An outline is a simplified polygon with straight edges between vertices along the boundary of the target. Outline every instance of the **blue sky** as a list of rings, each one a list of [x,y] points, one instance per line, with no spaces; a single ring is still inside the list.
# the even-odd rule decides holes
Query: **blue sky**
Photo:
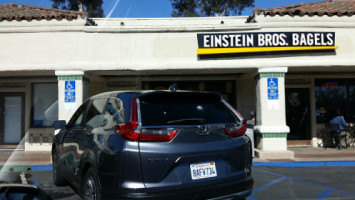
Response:
[[[172,8],[170,0],[108,0],[104,0],[103,6],[106,18],[107,17],[150,17],[154,18],[159,17],[170,17],[171,12]],[[321,1],[322,0],[255,0],[255,8],[269,8],[287,5],[292,5],[302,3]],[[28,5],[46,7],[51,7],[52,3],[50,0],[0,0],[1,4],[6,4],[11,3]],[[252,8],[248,8],[243,11],[242,15],[252,15]]]

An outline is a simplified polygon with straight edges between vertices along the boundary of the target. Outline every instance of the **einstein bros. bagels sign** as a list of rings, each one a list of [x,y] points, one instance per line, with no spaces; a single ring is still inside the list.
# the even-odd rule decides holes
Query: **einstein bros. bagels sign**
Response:
[[[335,44],[335,32],[248,32],[244,33],[229,33],[207,34],[197,34],[198,46],[197,55],[228,54],[268,52],[289,51],[304,51],[327,50],[333,50],[338,48]]]

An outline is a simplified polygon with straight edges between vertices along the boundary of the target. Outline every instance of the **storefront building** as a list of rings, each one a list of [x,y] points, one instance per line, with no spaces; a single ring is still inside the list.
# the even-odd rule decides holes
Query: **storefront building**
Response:
[[[1,149],[18,148],[30,151],[51,149],[51,140],[54,130],[50,127],[55,119],[69,120],[76,108],[88,97],[101,92],[115,90],[166,89],[173,83],[177,83],[179,89],[209,91],[218,91],[249,120],[251,110],[256,112],[256,124],[254,128],[258,157],[267,157],[277,154],[278,158],[292,158],[292,152],[286,150],[288,145],[304,145],[321,146],[323,141],[319,139],[319,131],[323,129],[334,109],[341,109],[348,122],[355,122],[355,55],[355,17],[355,1],[338,0],[340,1],[326,1],[269,9],[255,9],[253,16],[237,17],[148,19],[114,19],[110,18],[88,19],[84,13],[49,9],[9,4],[0,6],[0,93],[0,145]]]

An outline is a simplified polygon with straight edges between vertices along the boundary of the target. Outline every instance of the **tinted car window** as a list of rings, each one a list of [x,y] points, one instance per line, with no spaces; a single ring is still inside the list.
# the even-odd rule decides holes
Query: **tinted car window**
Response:
[[[76,127],[81,125],[85,110],[86,110],[88,106],[90,101],[86,101],[83,105],[82,104],[74,114],[68,124],[69,127]]]
[[[89,109],[86,117],[84,122],[84,126],[91,128],[95,128],[101,126],[103,119],[104,114],[103,113],[107,99],[103,98],[101,99],[94,99]]]
[[[141,100],[141,104],[142,126],[153,126],[166,125],[179,124],[183,125],[190,124],[207,124],[230,123],[236,123],[236,118],[233,114],[222,102],[218,95],[211,94],[183,93],[161,93],[140,98]]]

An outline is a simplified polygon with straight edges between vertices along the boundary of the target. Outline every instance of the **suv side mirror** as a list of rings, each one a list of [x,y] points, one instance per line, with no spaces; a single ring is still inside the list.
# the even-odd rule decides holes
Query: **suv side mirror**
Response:
[[[54,121],[53,125],[55,129],[61,129],[66,128],[66,121],[64,120],[58,120]]]

